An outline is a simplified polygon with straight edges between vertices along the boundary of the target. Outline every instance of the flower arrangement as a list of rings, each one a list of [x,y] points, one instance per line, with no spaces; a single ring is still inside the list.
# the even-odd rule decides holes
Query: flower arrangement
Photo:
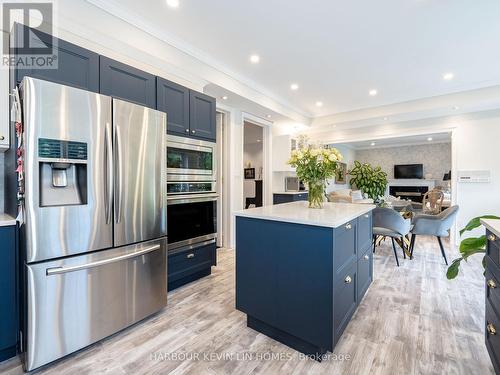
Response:
[[[293,151],[290,159],[288,162],[291,166],[296,168],[298,178],[308,185],[309,193],[308,197],[310,208],[321,208],[323,204],[324,193],[326,185],[327,179],[333,178],[338,168],[338,162],[342,160],[342,156],[338,150],[334,148],[317,148],[310,146],[305,146],[304,148]]]

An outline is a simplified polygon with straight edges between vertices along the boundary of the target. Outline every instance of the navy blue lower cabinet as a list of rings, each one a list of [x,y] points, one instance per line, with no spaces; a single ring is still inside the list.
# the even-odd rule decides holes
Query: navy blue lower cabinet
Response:
[[[247,326],[254,329],[303,353],[319,357],[328,351],[332,351],[359,304],[360,297],[368,288],[371,278],[366,276],[366,267],[358,262],[366,261],[363,257],[359,258],[357,252],[357,219],[337,229],[237,216],[236,221],[236,308],[247,314]],[[364,290],[359,290],[359,281],[362,281]],[[359,272],[363,273],[363,281],[358,276]],[[342,247],[347,247],[346,251],[339,251]]]
[[[211,274],[211,267],[216,265],[216,245],[214,242],[213,244],[197,246],[195,245],[190,248],[170,253],[168,256],[168,266],[167,270],[168,278],[168,290],[170,291],[188,283]]]
[[[496,373],[500,375],[500,285],[500,238],[491,232],[487,231],[488,242],[487,247],[485,279],[486,302],[485,315],[485,338],[486,346]]]
[[[18,328],[18,322],[17,315],[18,313],[16,296],[17,292],[16,273],[17,267],[17,254],[16,226],[7,226],[5,227],[0,227],[0,262],[0,297],[1,301],[0,308],[0,362],[16,355]]]
[[[308,200],[308,193],[306,192],[301,192],[303,193],[291,194],[273,193],[273,204],[277,204],[288,203],[298,201],[304,201]]]

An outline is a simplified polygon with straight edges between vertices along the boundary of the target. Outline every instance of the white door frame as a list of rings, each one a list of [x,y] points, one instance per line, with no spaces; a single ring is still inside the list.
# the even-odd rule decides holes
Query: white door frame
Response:
[[[263,128],[263,177],[262,175],[263,183],[263,204],[264,206],[272,204],[272,127],[271,129],[273,123],[260,117],[244,112],[242,112],[242,123],[247,122],[257,125]],[[244,151],[242,146],[241,151],[241,158],[242,162],[241,167],[241,172],[245,168],[243,155]],[[241,144],[244,145],[244,130],[241,135]],[[241,191],[243,191],[243,179],[242,182]]]
[[[216,112],[222,114],[222,120],[221,129],[218,129],[218,133],[223,135],[217,142],[218,161],[217,190],[220,196],[220,202],[219,207],[221,208],[217,213],[218,217],[221,221],[220,226],[222,231],[220,240],[218,239],[218,245],[226,248],[231,246],[229,244],[231,216],[230,199],[231,195],[230,186],[230,175],[231,177],[229,160],[230,150],[230,137],[230,111],[217,107]]]

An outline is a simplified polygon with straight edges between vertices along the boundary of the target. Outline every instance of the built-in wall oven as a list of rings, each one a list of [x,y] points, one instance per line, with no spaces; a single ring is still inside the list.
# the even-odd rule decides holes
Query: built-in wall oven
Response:
[[[167,199],[168,203],[167,218],[169,253],[174,253],[215,242],[217,234],[217,205],[218,195],[216,189],[216,143],[174,136],[169,136],[167,144]]]

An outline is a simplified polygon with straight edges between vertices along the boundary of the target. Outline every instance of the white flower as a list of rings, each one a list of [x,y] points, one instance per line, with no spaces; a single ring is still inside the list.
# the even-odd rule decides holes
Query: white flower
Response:
[[[328,159],[333,162],[333,161],[337,161],[338,157],[337,159],[337,156],[333,153],[329,155]]]
[[[316,149],[312,149],[310,152],[311,156],[315,157],[319,155],[320,151],[321,150]]]
[[[296,156],[296,157],[298,160],[302,159],[304,155],[303,154],[301,151],[297,151]]]

